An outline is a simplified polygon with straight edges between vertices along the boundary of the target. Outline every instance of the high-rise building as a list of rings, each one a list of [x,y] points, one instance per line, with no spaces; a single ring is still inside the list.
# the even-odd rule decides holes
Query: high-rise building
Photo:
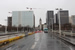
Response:
[[[69,19],[69,23],[73,24],[72,23],[72,16],[70,16]]]
[[[56,15],[55,13],[55,23],[58,24],[59,24],[58,17],[57,13]]]
[[[54,22],[54,11],[47,11],[46,23],[48,28],[50,28],[50,27]]]
[[[61,25],[68,24],[69,22],[69,14],[68,10],[61,10],[57,13],[58,19],[59,22],[59,13],[60,15],[60,21]]]
[[[71,18],[71,24],[74,25],[75,25],[75,15],[72,15]]]
[[[32,28],[35,27],[35,17],[33,11],[13,11],[12,14],[12,26],[14,26],[18,27],[19,26],[24,27],[28,26]]]
[[[10,26],[11,28],[12,24],[12,17],[8,17],[8,26]]]

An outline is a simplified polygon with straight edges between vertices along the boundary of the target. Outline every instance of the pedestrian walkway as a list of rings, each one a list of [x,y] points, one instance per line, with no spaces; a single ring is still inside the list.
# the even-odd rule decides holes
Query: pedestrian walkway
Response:
[[[63,37],[62,35],[62,38],[67,41],[74,45],[75,45],[75,38],[66,36]]]
[[[75,37],[69,36],[65,36],[67,35],[63,36],[62,34],[60,37],[58,33],[54,33],[55,35],[56,36],[57,36],[62,39],[74,45],[75,45]]]

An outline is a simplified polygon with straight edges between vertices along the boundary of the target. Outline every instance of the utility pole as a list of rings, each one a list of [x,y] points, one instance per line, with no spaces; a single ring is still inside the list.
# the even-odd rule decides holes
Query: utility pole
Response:
[[[60,16],[60,12],[62,9],[61,8],[59,9],[57,8],[56,10],[60,11],[58,12],[59,22],[59,33],[61,37],[61,23]]]

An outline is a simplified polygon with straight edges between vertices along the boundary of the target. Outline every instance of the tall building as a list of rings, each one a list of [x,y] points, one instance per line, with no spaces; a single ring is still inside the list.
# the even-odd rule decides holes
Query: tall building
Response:
[[[47,11],[46,23],[48,28],[51,28],[49,27],[53,24],[51,23],[54,23],[54,11]]]
[[[12,17],[8,17],[8,26],[10,26],[11,28],[12,24]]]
[[[57,13],[58,19],[59,22],[59,13],[60,15],[60,19],[61,25],[68,24],[69,22],[69,14],[68,10],[62,10]]]
[[[56,15],[55,13],[55,23],[58,24],[59,24],[58,17],[57,13]]]
[[[71,24],[74,25],[75,25],[75,15],[72,15],[71,18]]]
[[[69,23],[73,24],[72,23],[72,16],[70,16],[69,19]]]
[[[33,11],[13,11],[12,14],[12,26],[14,26],[18,27],[19,26],[24,27],[28,26],[32,28],[35,27],[35,17]]]
[[[40,30],[42,30],[42,19],[40,17],[39,24]]]

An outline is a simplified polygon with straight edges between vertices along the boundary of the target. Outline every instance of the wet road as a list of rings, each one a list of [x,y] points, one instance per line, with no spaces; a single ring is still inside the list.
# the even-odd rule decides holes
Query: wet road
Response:
[[[72,49],[66,44],[60,40],[50,34],[46,33],[36,33],[36,34],[28,36],[29,37],[24,37],[24,38],[14,42],[11,46],[5,49],[6,50],[74,50]]]

